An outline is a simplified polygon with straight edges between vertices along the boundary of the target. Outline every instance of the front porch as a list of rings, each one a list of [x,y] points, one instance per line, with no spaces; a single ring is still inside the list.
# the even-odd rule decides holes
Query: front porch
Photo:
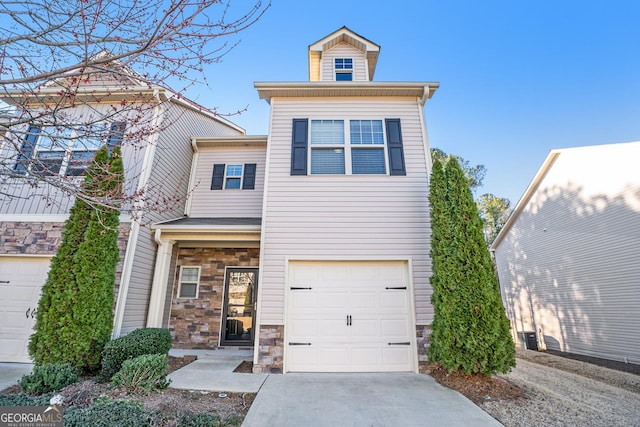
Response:
[[[154,278],[146,327],[163,327],[168,329],[172,336],[174,349],[206,349],[252,347],[254,342],[254,329],[258,278],[260,226],[260,218],[186,218],[154,226],[158,248]]]

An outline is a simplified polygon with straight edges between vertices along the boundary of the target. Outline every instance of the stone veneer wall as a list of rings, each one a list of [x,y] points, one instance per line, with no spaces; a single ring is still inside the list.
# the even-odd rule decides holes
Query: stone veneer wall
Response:
[[[260,333],[259,342],[258,363],[253,366],[253,373],[283,373],[283,367],[284,331],[284,325],[260,325],[259,329]]]
[[[420,373],[425,373],[428,365],[428,360],[427,351],[429,344],[429,339],[431,332],[430,325],[417,325],[416,328],[417,343],[418,365],[418,369]]]
[[[45,255],[54,256],[61,242],[64,229],[64,222],[0,222],[0,253],[7,255]],[[114,285],[115,292],[114,305],[117,298],[125,253],[130,229],[130,223],[121,223],[119,229],[118,245],[120,250],[120,261],[116,268],[116,277]]]
[[[219,347],[224,293],[225,267],[248,267],[257,268],[259,264],[259,248],[228,248],[224,249],[216,248],[179,248],[177,264],[174,274],[171,307],[169,322],[169,330],[172,336],[174,348],[204,349]],[[181,266],[201,266],[201,274],[197,299],[177,299],[177,292]]]

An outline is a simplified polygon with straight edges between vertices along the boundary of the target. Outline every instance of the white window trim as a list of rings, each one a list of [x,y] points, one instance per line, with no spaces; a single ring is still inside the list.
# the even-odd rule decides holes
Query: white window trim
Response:
[[[242,190],[244,178],[245,168],[245,163],[239,164],[231,163],[229,164],[225,164],[224,176],[223,185],[223,190],[233,191],[238,190]],[[240,166],[241,169],[240,176],[228,176],[227,174],[229,166]],[[227,188],[227,181],[229,178],[234,179],[239,179],[240,183],[238,188]]]
[[[355,64],[354,58],[346,57],[334,57],[332,63],[334,71],[333,76],[335,81],[339,81],[337,79],[337,74],[351,74],[353,81],[354,71],[354,62]],[[351,68],[336,68],[336,59],[340,59],[344,60],[347,59],[351,59]]]
[[[38,161],[38,154],[44,152],[65,152],[57,174],[53,174],[50,176],[56,176],[65,177],[74,152],[89,152],[96,153],[100,148],[90,149],[81,145],[78,149],[75,148],[76,143],[83,139],[78,138],[78,133],[75,127],[84,126],[81,124],[73,125],[66,126],[64,127],[73,129],[68,137],[69,138],[68,143],[65,148],[59,147],[55,147],[52,149],[42,149],[42,143],[45,137],[57,138],[55,133],[42,133],[47,128],[54,128],[54,125],[43,125],[37,139],[32,156],[32,160],[29,165],[29,171],[33,172],[33,161]],[[109,127],[106,123],[96,123],[97,126],[104,126],[105,130]],[[78,176],[70,176],[73,178],[80,177]]]
[[[387,153],[387,136],[385,126],[385,119],[378,117],[366,117],[356,116],[358,117],[328,118],[309,117],[309,122],[307,140],[309,141],[308,145],[307,162],[308,168],[307,175],[318,176],[343,176],[347,175],[360,176],[389,176],[389,159]],[[385,174],[352,174],[352,146],[357,146],[356,150],[361,147],[364,148],[379,148],[383,150],[383,155],[385,166]],[[311,174],[312,167],[311,152],[314,148],[319,149],[331,149],[340,148],[344,150],[345,174]],[[315,120],[342,120],[344,127],[344,144],[319,144],[313,145],[311,135],[311,123]],[[377,120],[382,122],[383,132],[383,144],[355,144],[351,145],[350,122],[353,120]]]
[[[180,266],[180,275],[178,283],[177,299],[183,299],[181,300],[192,299],[197,299],[199,296],[199,287],[201,275],[201,266]],[[197,269],[198,273],[198,278],[196,282],[191,281],[183,282],[182,277],[184,269]],[[195,297],[185,297],[181,296],[182,288],[183,283],[190,284],[195,284],[196,288]]]

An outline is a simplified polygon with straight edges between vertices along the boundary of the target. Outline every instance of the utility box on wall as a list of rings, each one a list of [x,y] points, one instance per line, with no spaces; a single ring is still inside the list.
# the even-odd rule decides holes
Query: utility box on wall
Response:
[[[522,339],[523,340],[526,347],[526,349],[532,350],[539,351],[536,333],[535,331],[526,331],[521,333]]]

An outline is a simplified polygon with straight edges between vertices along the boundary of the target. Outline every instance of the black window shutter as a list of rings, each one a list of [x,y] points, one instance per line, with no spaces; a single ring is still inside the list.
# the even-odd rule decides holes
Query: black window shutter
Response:
[[[37,126],[30,125],[28,129],[18,155],[16,164],[14,166],[14,171],[21,173],[26,173],[28,166],[29,161],[31,158],[35,149],[41,128]]]
[[[126,127],[126,122],[112,122],[109,135],[107,139],[107,143],[108,151],[110,152],[116,147],[121,145],[124,135],[124,131]]]
[[[292,140],[291,165],[291,175],[307,175],[307,158],[308,140],[308,119],[293,119]]]
[[[254,189],[255,185],[256,171],[256,164],[244,164],[243,180],[242,189],[245,190],[250,190]]]
[[[223,188],[225,165],[226,164],[214,164],[212,179],[211,186],[211,190],[222,190]]]
[[[387,145],[390,171],[390,175],[406,175],[406,170],[405,166],[400,119],[385,119],[387,135]]]

